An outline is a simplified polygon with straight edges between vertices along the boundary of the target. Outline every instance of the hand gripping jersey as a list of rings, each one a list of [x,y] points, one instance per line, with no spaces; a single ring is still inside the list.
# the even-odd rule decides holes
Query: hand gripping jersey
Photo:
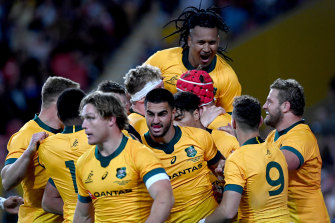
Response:
[[[142,136],[149,130],[147,126],[146,120],[144,116],[137,113],[132,113],[128,115],[129,122],[130,126],[131,124],[135,130]]]
[[[142,138],[143,143],[151,148],[161,161],[170,179],[175,199],[175,203],[171,211],[170,221],[175,223],[180,222],[197,222],[208,215],[215,210],[217,204],[213,196],[211,184],[209,178],[209,169],[206,164],[212,165],[219,161],[221,154],[217,150],[213,141],[209,133],[201,129],[189,127],[182,127],[174,126],[176,132],[174,138],[167,144],[159,144],[152,140],[148,132]]]
[[[56,187],[62,198],[64,203],[63,210],[64,222],[72,222],[76,206],[78,193],[77,185],[75,175],[75,165],[79,157],[85,152],[94,146],[88,144],[88,140],[84,130],[83,130],[81,126],[67,126],[62,133],[57,134],[49,137],[41,143],[38,151],[40,164],[45,167],[50,183]]]
[[[102,156],[97,147],[91,149],[80,157],[77,162],[76,171],[78,190],[78,199],[82,202],[93,202],[95,210],[95,222],[144,222],[149,215],[153,200],[147,190],[151,185],[159,180],[169,179],[161,163],[152,151],[138,141],[123,136],[120,146],[110,155],[106,157]]]
[[[45,212],[41,206],[42,199],[44,191],[48,178],[44,169],[44,168],[39,165],[38,160],[38,154],[36,153],[31,163],[28,167],[27,173],[21,184],[23,191],[24,204],[20,206],[19,213],[19,217],[18,222],[26,223],[33,222],[62,222],[63,218],[61,216]],[[5,165],[14,163],[23,153],[28,147],[32,136],[32,135],[39,132],[46,132],[50,136],[61,131],[61,129],[56,130],[48,126],[39,119],[37,115],[35,115],[34,119],[28,122],[16,133],[11,137],[8,143],[7,150],[8,148],[8,156],[7,154]]]
[[[238,214],[238,222],[271,222],[286,223],[290,222],[288,209],[287,206],[288,174],[287,164],[284,156],[277,147],[264,143],[257,137],[248,140],[227,159],[224,170],[225,180],[225,191],[234,191],[242,194]]]
[[[236,150],[240,147],[239,143],[235,137],[223,131],[219,130],[215,130],[209,129],[205,129],[210,133],[212,137],[217,148],[220,152],[226,159]],[[224,190],[224,182],[220,182],[215,175],[211,172],[210,173],[210,180],[212,184],[214,195],[219,204],[221,201]]]
[[[211,64],[207,67],[202,69],[209,73],[214,83],[214,88],[216,88],[216,92],[215,96],[216,100],[216,105],[224,108],[228,112],[232,112],[233,108],[232,104],[235,96],[240,96],[241,92],[241,86],[236,75],[234,71],[226,61],[220,56],[216,55],[213,60]],[[188,49],[182,54],[182,47],[175,47],[159,51],[152,55],[145,63],[160,68],[163,77],[164,83],[164,87],[173,93],[176,93],[176,83],[180,76],[188,70],[192,70],[196,69],[189,63],[188,58]]]
[[[281,150],[287,150],[293,152],[300,159],[300,165],[296,171],[289,171],[288,205],[290,213],[291,220],[295,222],[330,222],[321,190],[321,170],[322,162],[317,141],[314,135],[311,131],[308,125],[304,124],[303,120],[294,124],[288,128],[279,132],[275,130],[270,133],[267,138],[266,141],[280,147]]]
[[[231,123],[231,115],[227,113],[223,114],[222,114],[218,116],[209,124],[207,128],[212,129],[218,129],[219,127],[226,126]]]

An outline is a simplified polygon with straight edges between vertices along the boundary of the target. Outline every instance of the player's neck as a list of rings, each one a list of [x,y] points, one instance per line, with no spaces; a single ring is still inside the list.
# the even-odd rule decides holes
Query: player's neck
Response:
[[[123,138],[123,135],[121,131],[117,131],[114,129],[109,135],[109,137],[103,142],[99,144],[98,143],[98,148],[101,155],[104,156],[108,156],[115,152],[116,150],[120,145]]]
[[[302,116],[297,116],[290,112],[291,113],[288,113],[284,114],[283,118],[282,119],[276,126],[276,130],[280,132],[281,131],[291,126],[297,122],[302,120]]]
[[[252,138],[254,138],[260,136],[258,129],[257,131],[253,131],[249,130],[250,131],[244,131],[240,129],[237,129],[236,132],[237,138],[240,145],[240,146],[242,145],[248,140]]]
[[[175,127],[172,125],[171,125],[168,131],[164,136],[160,137],[153,137],[150,133],[149,131],[149,133],[152,139],[156,142],[162,144],[166,144],[170,142],[174,137],[175,135]]]
[[[132,105],[132,107],[133,111],[144,116],[145,116],[145,108],[143,103],[136,102],[136,103]]]
[[[50,127],[56,129],[58,129],[62,127],[62,125],[59,119],[58,119],[56,107],[55,105],[51,105],[50,107],[46,108],[44,108],[42,107],[40,112],[38,116],[41,121]]]

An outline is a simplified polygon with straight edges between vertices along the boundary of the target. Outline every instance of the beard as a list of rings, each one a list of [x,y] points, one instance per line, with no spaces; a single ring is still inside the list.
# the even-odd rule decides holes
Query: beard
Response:
[[[279,107],[277,107],[272,114],[270,113],[268,114],[264,120],[265,124],[274,128],[276,128],[276,127],[281,120],[282,120],[283,116],[283,114],[281,112]]]
[[[163,130],[160,134],[158,133],[154,133],[156,132],[152,131],[152,125],[149,129],[149,130],[151,134],[154,138],[160,138],[164,137],[169,130],[172,125],[173,127],[172,123],[172,119],[166,126],[163,126]]]

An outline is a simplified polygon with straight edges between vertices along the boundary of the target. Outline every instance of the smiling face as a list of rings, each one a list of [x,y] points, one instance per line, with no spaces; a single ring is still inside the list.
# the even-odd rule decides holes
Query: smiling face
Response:
[[[146,111],[146,116],[145,114],[147,124],[148,126],[150,135],[154,138],[162,138],[168,134],[169,132],[173,127],[172,123],[174,115],[174,110],[172,110],[167,102],[155,103],[148,102],[147,104]]]
[[[102,118],[95,107],[91,104],[86,104],[83,108],[81,112],[81,116],[83,120],[82,126],[85,131],[86,134],[88,139],[88,143],[91,145],[101,144],[103,142],[107,139],[108,139],[108,135],[110,123],[110,121],[111,120]]]
[[[217,28],[210,28],[204,27],[196,26],[190,30],[190,35],[188,38],[189,55],[188,58],[189,61],[193,67],[198,68],[200,64],[201,68],[209,66],[216,54],[219,46],[219,37]]]
[[[263,108],[266,112],[266,116],[264,120],[265,124],[270,126],[274,128],[276,128],[283,118],[283,114],[281,110],[281,105],[279,102],[278,96],[279,92],[277,89],[271,89],[268,96],[266,101],[264,105],[263,104]]]

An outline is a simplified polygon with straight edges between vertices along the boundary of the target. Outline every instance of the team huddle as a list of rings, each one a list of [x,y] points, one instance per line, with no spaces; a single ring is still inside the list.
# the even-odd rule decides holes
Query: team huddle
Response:
[[[130,70],[124,76],[124,85],[108,80],[101,82],[95,90],[87,94],[81,90],[78,83],[62,77],[48,77],[42,88],[42,103],[40,112],[9,139],[5,165],[1,173],[3,186],[7,191],[21,183],[24,192],[23,196],[24,202],[19,209],[19,222],[184,222],[188,223],[237,222],[330,222],[321,190],[321,168],[322,162],[316,138],[303,119],[305,103],[303,87],[294,79],[277,79],[272,84],[263,108],[267,114],[263,122],[274,129],[263,141],[258,130],[263,124],[261,103],[250,95],[241,95],[241,86],[234,71],[226,61],[223,49],[219,47],[219,30],[227,32],[227,27],[216,13],[210,9],[200,10],[192,7],[186,9],[175,22],[183,21],[182,26],[178,26],[176,33],[180,33],[182,46],[159,51],[153,55],[142,65]]]

